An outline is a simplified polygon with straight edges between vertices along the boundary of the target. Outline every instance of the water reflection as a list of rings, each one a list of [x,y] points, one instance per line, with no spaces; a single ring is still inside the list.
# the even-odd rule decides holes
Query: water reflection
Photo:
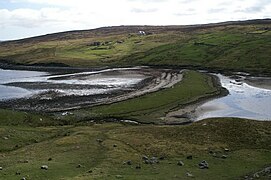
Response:
[[[247,84],[242,81],[237,80],[218,74],[217,76],[220,78],[222,86],[228,89],[229,93],[228,96],[209,101],[200,106],[196,110],[197,117],[196,120],[214,117],[236,117],[252,119],[265,120],[271,120],[271,90],[255,87]]]
[[[29,71],[11,70],[6,70],[0,69],[0,100],[5,100],[9,99],[29,97],[40,93],[44,93],[48,92],[50,94],[54,91],[54,95],[61,96],[82,96],[100,94],[108,93],[112,91],[121,89],[126,88],[131,88],[147,77],[139,73],[129,74],[129,70],[135,70],[140,68],[116,68],[114,69],[109,69],[98,71],[84,72],[68,74],[56,75],[51,75],[46,72]],[[125,70],[127,71],[125,75]]]
[[[22,88],[18,87],[8,86],[2,85],[4,84],[13,82],[24,81],[33,81],[33,79],[39,79],[43,76],[45,76],[49,74],[45,72],[32,71],[12,70],[6,70],[0,69],[0,100],[4,100],[18,98],[30,96],[36,93],[39,93],[39,91],[34,92],[36,91],[29,90]]]

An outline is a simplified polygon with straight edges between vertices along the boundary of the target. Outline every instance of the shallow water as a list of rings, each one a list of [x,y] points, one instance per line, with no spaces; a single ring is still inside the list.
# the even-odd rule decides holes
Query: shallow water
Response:
[[[84,72],[59,75],[51,75],[46,72],[29,71],[5,70],[0,69],[0,100],[5,100],[17,98],[30,98],[41,93],[43,94],[41,98],[53,99],[50,93],[52,91],[57,92],[52,96],[79,96],[94,95],[110,93],[111,91],[131,89],[137,84],[146,78],[145,74],[131,73],[133,71],[128,71],[124,74],[122,70],[132,70],[137,68],[121,68],[119,69],[109,69],[100,71]],[[228,77],[218,74],[217,76],[220,78],[222,86],[228,89],[230,94],[228,96],[209,101],[203,104],[196,109],[195,113],[197,116],[194,120],[199,120],[214,117],[236,117],[263,120],[271,120],[271,90],[255,87]],[[25,86],[24,88],[20,88],[20,84],[13,86],[5,84],[10,83],[17,83],[22,81]],[[45,86],[39,83],[49,83]],[[25,84],[30,83],[29,86]]]
[[[49,74],[45,72],[30,71],[14,70],[6,70],[0,69],[0,100],[4,100],[18,98],[30,96],[36,93],[38,93],[38,91],[36,92],[22,88],[18,87],[6,86],[4,84],[13,82],[28,81],[33,81],[34,79],[38,79],[43,78],[41,77]]]
[[[121,70],[133,70],[138,68],[125,68],[121,69],[119,68],[117,69],[108,69],[99,71],[85,72],[76,73],[59,75],[51,75],[46,72],[28,71],[10,70],[6,70],[0,69],[0,100],[5,100],[17,98],[21,98],[30,97],[34,95],[48,91],[53,91],[57,92],[59,96],[69,96],[73,95],[78,96],[101,94],[107,93],[111,91],[127,88],[131,88],[135,85],[147,77],[138,75],[123,76],[123,74],[110,75],[101,75],[104,73]],[[34,84],[43,83],[48,83],[48,87],[40,86],[31,87],[31,85],[26,86],[22,89],[19,84],[15,83],[25,83],[25,84],[30,83]],[[50,84],[57,84],[60,88],[54,88],[50,87]],[[69,85],[69,89],[62,89],[63,85]],[[92,88],[88,87],[88,88],[82,86],[85,85],[93,86]],[[7,86],[8,83],[14,83],[16,84],[11,85]],[[76,89],[72,88],[76,86]],[[94,87],[99,86],[101,87]]]
[[[251,119],[264,120],[271,120],[271,90],[255,87],[241,81],[237,81],[228,77],[219,74],[217,75],[220,79],[222,86],[229,90],[229,94],[227,96],[209,101],[203,104],[196,109],[196,116],[197,114],[196,120],[201,120],[206,118],[219,117],[235,117]]]

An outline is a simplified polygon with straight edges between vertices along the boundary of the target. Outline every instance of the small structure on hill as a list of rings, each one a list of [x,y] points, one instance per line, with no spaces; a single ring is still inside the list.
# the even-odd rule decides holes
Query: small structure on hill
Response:
[[[141,35],[146,35],[146,32],[144,31],[139,31],[138,34]]]
[[[87,45],[89,46],[100,46],[101,44],[101,42],[95,41],[97,42],[92,42]]]

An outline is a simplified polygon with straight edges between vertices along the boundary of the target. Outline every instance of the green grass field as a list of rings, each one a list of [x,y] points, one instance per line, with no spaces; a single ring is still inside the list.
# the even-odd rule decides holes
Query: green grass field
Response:
[[[91,124],[87,126],[71,126],[41,127],[37,128],[16,126],[0,126],[0,137],[8,137],[8,139],[0,139],[1,146],[0,157],[0,166],[4,169],[0,171],[0,179],[18,179],[25,177],[28,179],[114,179],[122,177],[124,179],[191,179],[185,174],[189,172],[193,175],[195,179],[235,179],[257,171],[270,164],[271,158],[271,138],[270,133],[271,127],[270,123],[247,120],[225,118],[223,119],[211,119],[184,126],[162,126],[144,125],[132,126],[115,123],[97,124]],[[151,157],[164,158],[157,164],[145,164],[142,159],[143,154]],[[197,164],[205,159],[209,164],[209,169],[199,169]],[[39,167],[43,165],[47,165],[49,170],[43,170]],[[177,162],[181,160],[184,162],[184,166],[178,166]],[[130,159],[132,165],[122,164]],[[185,158],[190,155],[194,156],[192,160]],[[226,159],[222,159],[222,155],[227,155]],[[229,149],[229,153],[224,151],[225,148]],[[28,142],[22,146],[21,142]],[[101,138],[102,142],[96,140]],[[135,168],[140,165],[140,169]]]

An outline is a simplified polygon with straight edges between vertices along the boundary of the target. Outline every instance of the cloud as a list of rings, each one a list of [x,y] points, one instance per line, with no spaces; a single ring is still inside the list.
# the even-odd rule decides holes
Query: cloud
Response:
[[[174,13],[175,16],[189,16],[196,15],[196,13]]]
[[[133,2],[137,2],[150,3],[158,3],[163,2],[167,2],[170,0],[129,0],[127,1]]]
[[[175,16],[190,16],[197,15],[197,10],[193,8],[189,8],[187,9],[183,9],[178,12],[174,13]]]
[[[179,3],[189,3],[194,2],[199,0],[178,0]]]
[[[224,12],[227,10],[224,8],[212,8],[214,9],[210,9],[209,8],[208,13],[219,13]]]
[[[149,9],[135,8],[131,9],[131,12],[136,13],[152,13],[157,11],[159,10],[155,8]]]
[[[261,6],[252,6],[254,7],[249,7],[238,11],[238,10],[235,12],[239,12],[252,13],[256,13],[260,12],[265,8]]]
[[[210,0],[206,1],[194,0],[108,0],[5,0],[0,2],[0,39],[8,39],[40,34],[61,31],[80,29],[89,29],[103,26],[122,25],[173,25],[209,23],[233,20],[267,18],[271,17],[271,0]]]
[[[1,19],[0,24],[1,27],[7,26],[11,26],[29,28],[39,27],[50,26],[62,26],[66,24],[75,24],[86,23],[84,17],[82,20],[82,16],[89,17],[90,14],[91,16],[91,12],[86,13],[84,14],[80,14],[80,12],[72,12],[68,10],[63,10],[56,8],[43,8],[39,10],[25,9],[18,9],[14,10],[0,9],[0,15]]]

